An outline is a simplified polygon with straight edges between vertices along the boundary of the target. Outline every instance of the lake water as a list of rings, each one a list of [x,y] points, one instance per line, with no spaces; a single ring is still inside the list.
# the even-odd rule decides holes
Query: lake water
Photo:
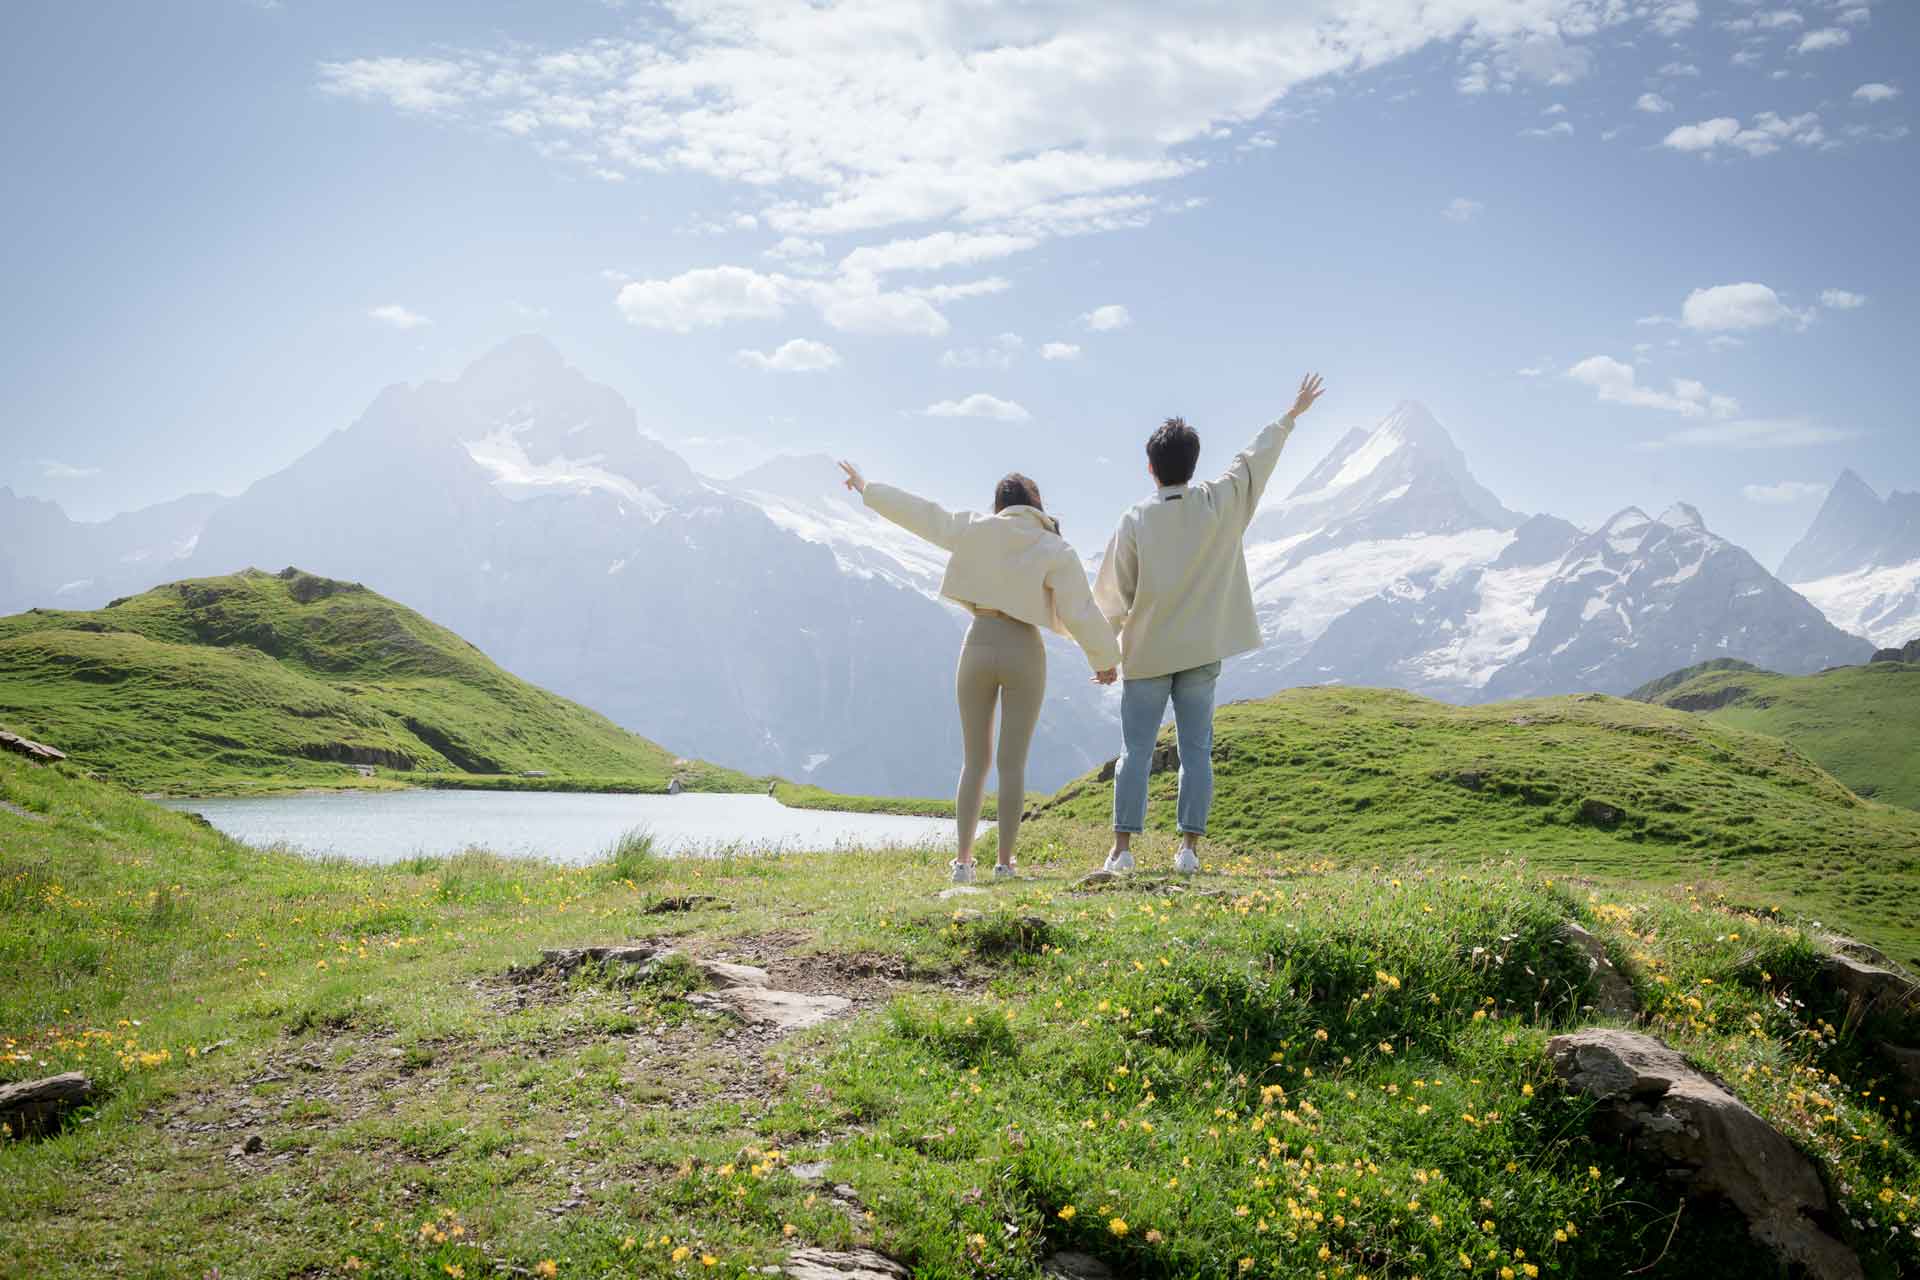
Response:
[[[951,820],[794,809],[763,795],[684,794],[680,796],[418,790],[386,792],[339,792],[240,798],[169,800],[166,807],[200,813],[227,835],[256,846],[282,845],[307,853],[385,864],[417,855],[446,855],[478,846],[501,854],[535,856],[565,863],[591,862],[603,855],[628,830],[650,832],[659,852],[698,855],[730,850],[804,851],[876,846],[955,847],[955,824]]]

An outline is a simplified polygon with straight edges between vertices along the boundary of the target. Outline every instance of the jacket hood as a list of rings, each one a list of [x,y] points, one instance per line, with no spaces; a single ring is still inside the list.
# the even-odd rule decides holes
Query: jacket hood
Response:
[[[1008,507],[997,513],[995,518],[1006,519],[1021,524],[1028,525],[1058,536],[1060,527],[1057,521],[1038,508],[1022,504]]]

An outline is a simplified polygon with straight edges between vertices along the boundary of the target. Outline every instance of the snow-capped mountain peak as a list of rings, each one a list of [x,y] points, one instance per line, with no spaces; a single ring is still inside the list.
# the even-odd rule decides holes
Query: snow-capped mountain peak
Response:
[[[1251,541],[1270,542],[1311,533],[1317,546],[1327,537],[1367,538],[1418,533],[1451,534],[1473,529],[1513,529],[1523,520],[1474,479],[1462,454],[1444,428],[1423,404],[1404,400],[1371,431],[1351,430],[1286,498],[1263,509],[1250,531]]]
[[[1868,483],[1849,468],[1838,476],[1808,531],[1781,562],[1780,575],[1821,608],[1836,624],[1885,646],[1897,646],[1920,632],[1920,493],[1894,491],[1883,501]]]

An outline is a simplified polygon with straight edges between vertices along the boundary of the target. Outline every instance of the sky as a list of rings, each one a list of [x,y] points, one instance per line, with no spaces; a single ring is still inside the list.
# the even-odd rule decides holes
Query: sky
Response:
[[[1161,417],[1185,415],[1215,467],[1286,406],[1302,372],[1321,371],[1329,389],[1284,458],[1275,487],[1290,487],[1347,428],[1372,425],[1404,398],[1426,402],[1506,504],[1595,526],[1621,507],[1687,501],[1771,566],[1804,529],[1839,469],[1852,466],[1879,490],[1920,488],[1920,431],[1907,383],[1920,326],[1915,100],[1920,11],[1874,0],[1211,0],[1207,3],[950,0],[494,0],[433,4],[388,0],[19,0],[0,15],[0,247],[0,482],[90,520],[201,489],[235,493],[353,421],[383,385],[449,376],[502,339],[536,331],[635,405],[642,427],[719,477],[783,452],[828,452],[952,504],[983,505],[1003,471],[1027,471],[1085,552],[1147,487],[1140,445]]]

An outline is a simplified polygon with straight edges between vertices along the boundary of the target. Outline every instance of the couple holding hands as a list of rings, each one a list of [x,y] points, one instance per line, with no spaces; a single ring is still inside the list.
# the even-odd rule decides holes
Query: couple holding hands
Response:
[[[1090,589],[1080,560],[1044,509],[1039,488],[1025,475],[1010,473],[996,485],[992,513],[949,511],[895,487],[865,480],[856,466],[842,461],[846,484],[875,512],[951,553],[940,592],[973,613],[955,675],[965,757],[957,791],[958,855],[951,867],[956,884],[974,879],[973,847],[994,748],[993,722],[998,713],[998,878],[1010,878],[1024,801],[1024,767],[1045,694],[1046,665],[1041,626],[1070,637],[1082,647],[1101,685],[1120,680],[1123,745],[1114,778],[1113,847],[1104,864],[1109,871],[1132,871],[1131,838],[1144,829],[1151,756],[1168,703],[1173,704],[1180,760],[1175,871],[1195,873],[1212,798],[1211,748],[1214,693],[1222,659],[1256,648],[1261,643],[1241,541],[1295,422],[1323,393],[1320,378],[1312,374],[1303,380],[1290,411],[1262,430],[1215,481],[1192,483],[1200,452],[1199,435],[1180,418],[1169,419],[1148,438],[1145,455],[1156,492],[1123,514]]]

